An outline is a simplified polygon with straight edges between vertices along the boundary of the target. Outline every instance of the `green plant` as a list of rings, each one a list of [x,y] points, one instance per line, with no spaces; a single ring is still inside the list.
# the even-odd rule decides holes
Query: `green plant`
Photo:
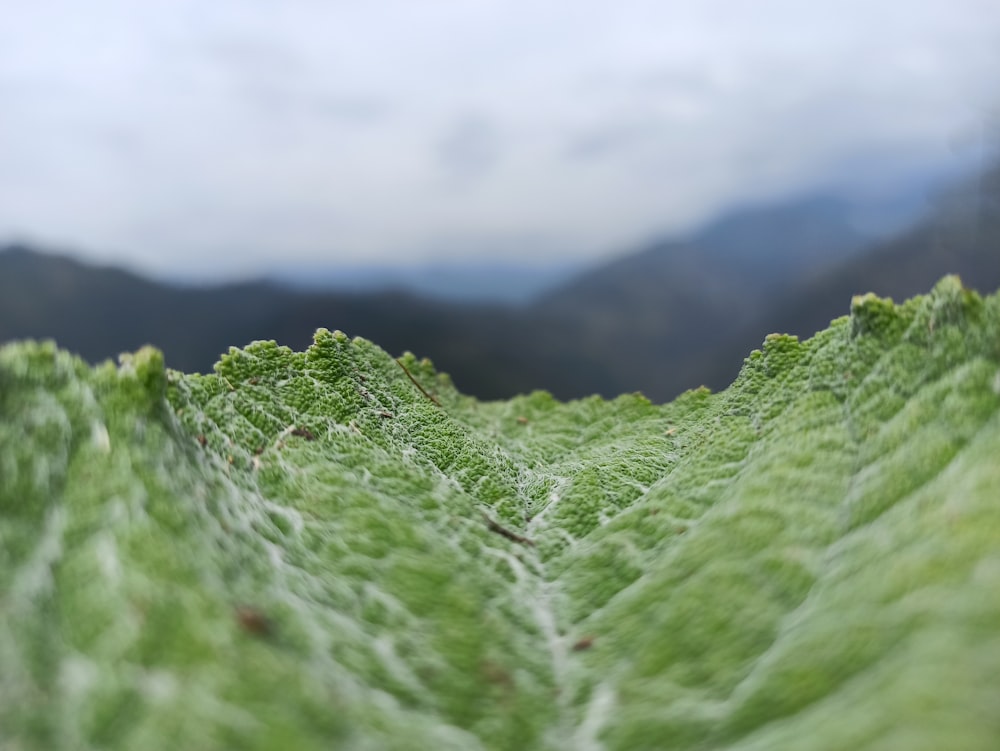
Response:
[[[227,353],[210,376],[167,371],[152,348],[93,369],[51,344],[9,344],[0,356],[0,747],[159,749],[996,749],[1000,731],[1000,295],[982,299],[947,277],[929,295],[898,306],[870,295],[854,299],[851,314],[808,341],[771,335],[725,392],[692,391],[661,407],[634,395],[561,404],[543,392],[487,404],[461,395],[425,360],[392,358],[367,341],[320,330],[311,349],[298,354],[266,341]]]

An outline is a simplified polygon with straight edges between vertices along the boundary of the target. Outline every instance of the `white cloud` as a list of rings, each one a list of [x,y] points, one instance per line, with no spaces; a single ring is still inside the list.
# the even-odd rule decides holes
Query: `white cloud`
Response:
[[[121,258],[149,268],[230,268],[236,273],[273,265],[281,259],[351,261],[482,253],[537,257],[543,252],[590,255],[703,218],[730,202],[830,182],[906,179],[954,161],[949,145],[987,118],[1000,72],[1000,4],[975,0],[868,0],[661,2],[641,0],[534,3],[492,0],[257,3],[229,0],[208,4],[185,0],[40,1],[7,7],[0,36],[0,236],[23,235]]]

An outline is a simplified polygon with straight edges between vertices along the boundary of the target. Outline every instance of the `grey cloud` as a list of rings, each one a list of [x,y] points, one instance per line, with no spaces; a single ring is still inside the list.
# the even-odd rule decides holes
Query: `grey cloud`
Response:
[[[641,91],[652,92],[668,92],[699,95],[706,95],[715,93],[720,87],[720,76],[705,66],[697,69],[689,66],[681,67],[665,67],[655,68],[636,77],[634,83],[635,88]]]
[[[318,116],[337,120],[354,122],[362,124],[385,120],[391,113],[393,108],[390,102],[375,96],[340,94],[318,95],[312,102],[312,108]]]
[[[436,151],[439,163],[453,178],[464,180],[481,178],[491,171],[500,158],[503,146],[501,134],[492,121],[484,117],[476,115],[465,117],[453,124],[437,144]]]
[[[233,89],[258,112],[276,114],[299,115],[339,121],[365,124],[384,119],[392,109],[388,101],[375,95],[351,91],[336,85],[338,77],[296,53],[290,45],[254,38],[234,36],[214,39],[201,45],[201,54],[210,64],[224,71]]]
[[[572,137],[564,155],[572,159],[586,160],[606,157],[643,146],[664,136],[666,129],[664,124],[649,120],[610,122],[602,126],[589,130]]]
[[[491,230],[456,232],[433,232],[419,244],[419,252],[424,256],[441,260],[466,258],[470,248],[480,249],[485,257],[512,259],[516,258],[537,260],[541,258],[551,259],[566,255],[567,245],[565,239],[545,230],[527,228],[512,230]]]
[[[374,96],[300,87],[273,86],[264,80],[243,86],[238,95],[266,122],[273,120],[279,123],[289,118],[304,118],[348,124],[367,125],[387,119],[392,111],[392,103]]]
[[[241,78],[289,80],[306,75],[307,69],[305,62],[288,44],[256,38],[247,37],[228,36],[226,37],[213,37],[203,42],[199,47],[202,56],[210,63],[226,69],[232,76]]]
[[[598,123],[580,129],[569,136],[564,155],[572,159],[592,159],[622,155],[638,150],[644,150],[666,141],[712,110],[714,99],[719,96],[720,79],[709,69],[696,69],[688,65],[658,67],[628,75],[609,75],[581,80],[578,92],[580,97],[591,102],[593,110],[601,113]]]
[[[787,190],[822,179],[864,181],[908,175],[948,158],[949,138],[995,100],[1000,4],[983,0],[942,0],[904,7],[898,1],[714,3],[631,0],[616,5],[590,0],[550,4],[502,3],[457,11],[453,4],[399,5],[391,23],[378,3],[251,3],[223,0],[210,10],[193,0],[152,0],[135,11],[116,1],[11,4],[0,30],[0,235],[10,227],[68,237],[80,244],[166,253],[185,248],[289,246],[324,253],[332,235],[357,255],[390,257],[433,252],[422,240],[454,228],[464,235],[448,252],[506,252],[492,230],[534,227],[575,253],[703,214],[748,192]],[[166,215],[189,204],[214,207],[203,214],[150,227],[135,218]],[[962,154],[966,162],[984,149],[978,137]],[[384,221],[387,200],[399,207],[393,222]],[[56,6],[61,24],[50,24]]]

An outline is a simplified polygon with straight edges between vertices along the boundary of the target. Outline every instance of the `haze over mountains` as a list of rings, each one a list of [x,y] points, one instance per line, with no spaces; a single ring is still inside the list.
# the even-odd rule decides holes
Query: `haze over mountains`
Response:
[[[278,268],[268,277],[276,282],[304,291],[375,292],[395,290],[433,299],[461,303],[493,303],[519,305],[530,303],[551,288],[567,281],[584,269],[584,264],[569,261],[531,265],[493,261],[438,262],[404,266],[354,266],[342,268],[323,266],[290,269]]]
[[[429,357],[466,392],[484,398],[500,398],[542,387],[562,398],[640,390],[657,402],[700,384],[722,389],[736,375],[743,358],[773,330],[808,336],[848,310],[852,294],[871,291],[899,299],[927,291],[945,273],[959,273],[966,285],[987,292],[1000,287],[1000,170],[999,166],[956,188],[911,227],[890,238],[875,240],[852,220],[853,207],[829,196],[812,196],[778,205],[747,208],[724,216],[686,237],[661,241],[573,277],[522,305],[464,304],[424,298],[404,291],[333,292],[261,282],[193,288],[154,282],[118,269],[96,267],[16,246],[0,251],[0,341],[21,338],[50,338],[94,362],[151,342],[165,351],[168,366],[188,371],[207,371],[226,348],[269,337],[296,349],[307,346],[316,327],[334,328],[371,339],[395,355],[407,350]]]

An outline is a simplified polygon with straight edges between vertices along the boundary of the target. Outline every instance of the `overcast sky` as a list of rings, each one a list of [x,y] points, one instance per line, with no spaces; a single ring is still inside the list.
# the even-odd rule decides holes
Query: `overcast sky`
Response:
[[[287,263],[367,263],[483,257],[533,261],[599,257],[655,234],[682,230],[731,204],[829,184],[854,183],[887,190],[974,158],[978,140],[1000,106],[1000,3],[995,0],[603,0],[542,1],[514,0],[141,0],[0,0],[0,239],[26,239],[149,270],[243,274]]]

